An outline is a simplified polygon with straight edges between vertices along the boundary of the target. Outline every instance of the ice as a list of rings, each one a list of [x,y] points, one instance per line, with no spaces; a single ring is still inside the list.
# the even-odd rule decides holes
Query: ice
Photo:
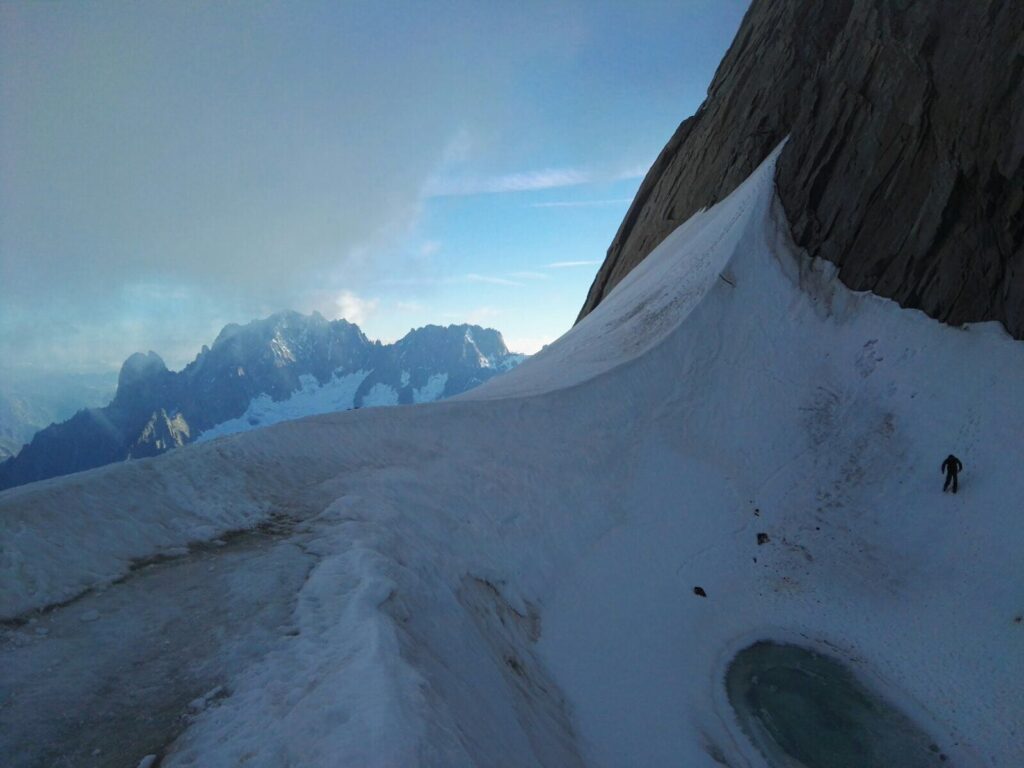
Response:
[[[433,402],[440,399],[444,392],[448,378],[448,373],[431,374],[424,386],[413,389],[413,403],[419,403]]]
[[[937,768],[947,762],[946,756],[923,730],[884,699],[881,694],[863,685],[848,668],[828,656],[793,645],[759,642],[741,651],[729,665],[726,678],[727,695],[744,729],[773,766],[786,768],[796,761],[811,768]]]
[[[397,391],[392,387],[382,382],[378,382],[365,394],[362,400],[363,407],[371,407],[390,406],[397,405],[399,401],[399,396]]]

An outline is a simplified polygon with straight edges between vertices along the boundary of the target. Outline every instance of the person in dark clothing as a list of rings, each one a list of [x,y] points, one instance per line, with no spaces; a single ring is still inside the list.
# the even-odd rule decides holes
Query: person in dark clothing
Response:
[[[958,474],[963,468],[962,462],[951,453],[943,462],[940,470],[946,474],[945,483],[943,487],[943,493],[952,488],[952,492],[956,495],[958,488]]]

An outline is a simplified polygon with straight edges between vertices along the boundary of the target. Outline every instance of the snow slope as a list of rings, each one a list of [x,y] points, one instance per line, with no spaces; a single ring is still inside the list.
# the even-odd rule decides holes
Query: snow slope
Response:
[[[220,682],[230,694],[203,710],[163,752],[164,766],[425,765],[762,766],[724,701],[723,668],[734,652],[757,638],[794,639],[845,659],[866,681],[896,701],[930,733],[954,766],[1018,766],[1024,737],[1024,580],[1019,564],[1024,538],[1021,519],[1024,349],[992,324],[953,329],[874,296],[846,291],[828,265],[804,260],[792,250],[773,190],[774,155],[727,199],[681,226],[595,310],[563,338],[513,371],[453,400],[401,409],[367,409],[315,417],[0,494],[0,615],[14,616],[116,581],[136,559],[274,517],[298,522],[286,541],[316,558],[295,598],[293,628],[259,658]],[[939,463],[952,450],[966,464],[960,495],[942,495]]]

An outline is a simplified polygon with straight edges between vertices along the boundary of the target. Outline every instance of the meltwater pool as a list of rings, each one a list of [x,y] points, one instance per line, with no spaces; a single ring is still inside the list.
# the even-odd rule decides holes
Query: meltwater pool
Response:
[[[905,714],[860,683],[845,664],[839,660],[799,646],[762,641],[739,651],[726,672],[727,697],[745,733],[773,768],[933,768],[952,765],[931,738]]]

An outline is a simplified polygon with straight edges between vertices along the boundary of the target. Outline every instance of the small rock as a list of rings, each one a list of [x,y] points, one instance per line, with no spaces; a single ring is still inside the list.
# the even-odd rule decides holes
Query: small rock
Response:
[[[138,768],[151,768],[156,763],[157,757],[155,754],[151,754],[142,758],[137,767]]]
[[[699,586],[694,586],[693,591],[695,595],[707,598],[707,594],[703,588]]]
[[[48,635],[49,629],[42,627],[38,627],[34,630],[36,635],[43,636]]]
[[[769,542],[769,538],[768,534],[760,531],[757,535],[757,544],[762,545]]]
[[[99,619],[100,615],[99,611],[95,609],[90,609],[82,614],[79,619],[83,622],[91,622]]]

